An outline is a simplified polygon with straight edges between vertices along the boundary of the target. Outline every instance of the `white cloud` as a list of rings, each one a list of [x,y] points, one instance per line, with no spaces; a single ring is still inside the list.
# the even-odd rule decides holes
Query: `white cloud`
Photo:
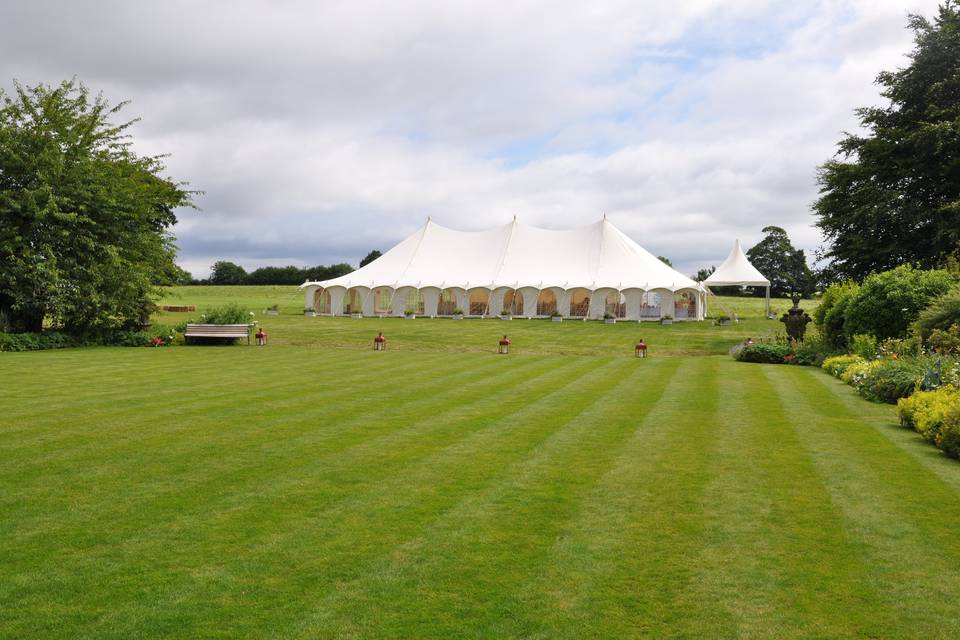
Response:
[[[651,251],[668,255],[685,271],[722,260],[735,236],[752,245],[765,225],[785,226],[798,245],[811,250],[820,242],[808,207],[816,195],[815,168],[832,154],[842,130],[856,128],[853,108],[879,101],[873,79],[880,70],[901,66],[911,45],[906,12],[933,13],[936,2],[719,2],[481,3],[299,2],[259,3],[13,2],[0,7],[0,81],[53,82],[75,75],[113,100],[133,99],[129,114],[144,117],[134,132],[144,153],[170,153],[169,174],[207,192],[197,200],[204,213],[183,212],[177,230],[186,266],[200,275],[218,257],[247,265],[357,261],[372,247],[386,248],[431,216],[442,224],[463,228],[488,228],[517,214],[534,223],[561,228],[589,222],[605,213]]]

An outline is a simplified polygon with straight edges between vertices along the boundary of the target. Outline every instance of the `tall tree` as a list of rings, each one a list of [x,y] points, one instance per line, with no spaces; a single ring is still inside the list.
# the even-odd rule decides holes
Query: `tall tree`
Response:
[[[814,282],[813,275],[807,264],[804,251],[796,249],[792,244],[785,230],[776,226],[767,226],[761,230],[767,235],[757,244],[748,250],[746,254],[751,263],[771,281],[771,295],[777,297],[788,296],[794,291],[806,297],[813,292]]]
[[[379,250],[371,250],[360,262],[358,267],[363,267],[368,264],[372,262],[383,255]]]
[[[933,268],[957,250],[960,239],[960,56],[960,13],[957,0],[946,0],[932,22],[917,14],[909,16],[909,26],[914,32],[915,47],[905,68],[879,74],[876,81],[884,88],[880,94],[890,102],[886,106],[861,108],[856,111],[866,134],[846,134],[839,146],[838,157],[821,165],[818,178],[821,195],[813,207],[827,244],[823,255],[831,261],[827,272],[834,277],[860,278],[907,262]]]
[[[241,285],[246,283],[247,277],[247,272],[243,267],[233,262],[221,260],[214,263],[211,269],[211,274],[209,280],[210,284],[217,285]]]
[[[664,256],[662,256],[658,255],[657,257],[660,261],[669,266],[672,267],[673,265],[670,259]]]
[[[127,130],[135,121],[118,124],[110,122],[126,103],[110,106],[102,96],[92,96],[86,87],[73,79],[54,87],[41,84],[31,88],[15,82],[12,95],[0,91],[0,312],[10,329],[16,331],[40,331],[45,320],[76,333],[105,330],[138,324],[148,309],[157,284],[174,274],[175,241],[168,230],[176,221],[174,208],[191,204],[191,195],[182,185],[160,176],[165,167],[159,158],[135,155]]]

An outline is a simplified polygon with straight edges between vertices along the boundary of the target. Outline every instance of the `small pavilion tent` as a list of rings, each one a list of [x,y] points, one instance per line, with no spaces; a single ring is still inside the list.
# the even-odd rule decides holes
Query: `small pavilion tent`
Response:
[[[707,287],[718,286],[749,286],[766,288],[766,312],[769,316],[770,308],[770,281],[761,274],[750,262],[741,247],[739,239],[737,239],[727,258],[711,275],[701,283]]]
[[[680,320],[703,320],[706,288],[668,266],[628,237],[605,218],[598,222],[571,230],[548,230],[525,225],[514,219],[511,223],[485,231],[459,231],[443,227],[428,219],[422,227],[371,263],[347,275],[324,281],[304,282],[305,307],[324,315],[403,315],[409,313],[431,316],[453,315],[456,310],[472,316],[496,316],[503,312],[532,318],[558,314],[567,317],[600,318],[605,315],[634,320],[654,320],[668,315]]]

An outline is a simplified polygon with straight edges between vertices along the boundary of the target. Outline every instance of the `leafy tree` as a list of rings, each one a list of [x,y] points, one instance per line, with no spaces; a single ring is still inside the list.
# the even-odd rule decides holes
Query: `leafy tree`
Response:
[[[847,343],[847,335],[844,330],[845,314],[848,303],[854,298],[859,291],[860,287],[858,283],[850,281],[835,283],[826,288],[823,293],[820,304],[815,309],[813,315],[814,322],[820,333],[832,347],[839,349],[846,347]]]
[[[671,267],[673,267],[673,265],[669,258],[668,258],[664,256],[657,256],[658,259],[665,264]]]
[[[716,267],[713,265],[708,268],[702,268],[697,271],[696,275],[691,278],[697,282],[701,282],[707,278],[716,271]]]
[[[379,250],[372,250],[360,261],[359,266],[361,268],[372,262],[383,255]]]
[[[245,284],[247,273],[243,267],[232,262],[220,260],[216,262],[212,267],[209,283],[213,285],[236,285]]]
[[[867,277],[856,294],[848,301],[844,314],[844,332],[848,338],[858,334],[870,334],[880,339],[905,336],[910,325],[930,302],[948,292],[956,282],[956,276],[944,270],[919,270],[908,264]]]
[[[936,330],[948,331],[954,327],[960,326],[960,285],[953,287],[948,293],[934,300],[920,312],[912,328],[922,339],[927,340],[931,333]]]
[[[338,277],[350,273],[354,270],[351,265],[344,263],[339,263],[327,266],[319,265],[315,267],[305,269],[304,274],[304,280],[315,281],[322,281]]]
[[[194,280],[191,274],[175,263],[171,263],[170,267],[165,269],[159,278],[157,283],[164,286],[185,285],[193,284]]]
[[[73,79],[54,87],[41,84],[31,88],[15,82],[12,95],[0,91],[0,313],[11,331],[40,331],[45,321],[74,333],[96,332],[137,325],[148,311],[157,285],[174,272],[175,244],[168,230],[176,221],[174,208],[191,205],[191,195],[182,185],[160,176],[165,167],[158,157],[140,157],[133,152],[127,130],[136,120],[114,125],[111,121],[126,103],[110,106],[102,96],[92,96],[83,84]]]
[[[244,284],[253,285],[269,284],[286,285],[299,285],[305,280],[304,275],[304,269],[293,265],[282,267],[275,267],[271,266],[259,268],[249,273],[244,280]]]
[[[838,157],[819,167],[820,197],[813,207],[828,245],[823,256],[831,260],[828,272],[834,277],[860,278],[907,262],[928,268],[935,267],[958,248],[960,237],[960,100],[960,11],[957,0],[946,0],[933,22],[916,15],[909,16],[909,27],[914,31],[915,47],[905,68],[879,74],[876,81],[883,87],[881,95],[890,101],[887,106],[859,108],[856,112],[866,134],[846,134],[838,146]]]
[[[767,226],[761,230],[767,235],[756,245],[747,251],[746,255],[751,262],[771,282],[771,296],[782,297],[796,292],[806,297],[813,293],[814,277],[807,264],[804,251],[794,248],[785,230],[776,226]]]
[[[210,279],[205,284],[236,285],[298,285],[306,281],[326,280],[350,273],[354,270],[349,264],[341,263],[328,266],[321,265],[303,268],[292,265],[279,267],[271,266],[257,268],[248,274],[242,266],[228,261],[218,261],[212,266]]]

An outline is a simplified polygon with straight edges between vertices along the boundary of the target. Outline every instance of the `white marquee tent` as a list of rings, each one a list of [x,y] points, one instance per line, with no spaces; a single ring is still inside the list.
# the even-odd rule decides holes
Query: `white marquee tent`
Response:
[[[517,221],[486,231],[468,232],[449,229],[428,220],[423,226],[379,258],[352,273],[326,281],[304,283],[305,306],[321,314],[403,315],[408,312],[430,316],[452,316],[457,309],[471,316],[495,316],[506,310],[518,316],[534,317],[558,314],[568,317],[599,318],[606,314],[630,320],[657,319],[668,315],[680,320],[702,320],[706,289],[653,256],[605,219],[596,223],[572,230],[547,230],[524,225]]]
[[[716,286],[761,286],[766,288],[766,313],[770,313],[770,281],[761,274],[749,261],[742,249],[739,241],[737,238],[730,253],[723,263],[707,278],[701,283],[707,287]]]

